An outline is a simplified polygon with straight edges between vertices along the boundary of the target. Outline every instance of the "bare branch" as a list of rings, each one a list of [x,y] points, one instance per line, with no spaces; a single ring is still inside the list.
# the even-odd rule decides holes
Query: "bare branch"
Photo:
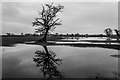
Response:
[[[43,19],[44,15],[45,9],[43,5],[42,6],[42,12],[41,13]]]
[[[49,30],[53,30],[56,28],[52,28],[58,25],[61,25],[62,24],[60,20],[59,22],[59,18],[57,18],[57,13],[63,11],[61,10],[65,7],[61,5],[54,6],[56,5],[53,5],[53,3],[49,4],[42,5],[42,9],[40,13],[39,11],[39,17],[35,19],[34,23],[33,21],[33,26],[38,27],[44,27],[42,28],[35,29],[39,32],[41,31],[45,32],[45,36],[44,34],[45,38],[47,34],[48,34]]]
[[[33,26],[44,26],[44,22],[43,24],[44,21],[39,21],[44,19],[38,18],[37,17],[33,23]]]
[[[62,24],[61,21],[57,22],[59,19],[60,18],[57,19],[51,23],[50,27],[57,25],[61,25]]]

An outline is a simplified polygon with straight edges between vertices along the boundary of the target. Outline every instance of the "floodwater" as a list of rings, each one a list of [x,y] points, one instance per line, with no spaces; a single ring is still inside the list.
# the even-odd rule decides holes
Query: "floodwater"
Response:
[[[82,40],[97,40],[102,41],[108,39],[105,37],[68,37],[62,40],[76,40],[74,41],[79,40],[79,41]],[[113,38],[112,38],[111,40],[117,40]]]
[[[109,39],[105,37],[68,37],[64,39],[60,39],[63,40],[62,42],[59,42],[59,41],[55,43],[68,43],[68,44],[71,44],[74,43],[75,44],[76,43],[77,44],[77,43],[87,43],[87,44],[90,44],[93,43],[93,44],[106,44],[104,41],[116,41],[116,39],[113,38]],[[119,45],[120,43],[117,42],[114,42],[109,44],[115,44],[115,45]],[[90,42],[90,41],[93,41],[93,42]],[[64,40],[66,40],[64,41]],[[64,41],[64,42],[63,41]],[[65,42],[66,41],[66,42]],[[68,41],[68,42],[67,41]],[[70,41],[71,41],[71,42]],[[103,41],[103,42],[102,42]]]
[[[95,77],[99,74],[102,76],[109,78],[114,77],[112,76],[116,76],[112,73],[118,71],[118,58],[112,57],[110,55],[118,54],[118,50],[103,48],[97,48],[91,47],[93,48],[81,47],[64,46],[60,46],[56,45],[58,46],[48,46],[48,50],[55,52],[55,53],[57,56],[57,57],[62,59],[62,64],[59,66],[57,66],[59,70],[64,76],[66,78],[88,78]],[[38,45],[30,45],[20,44],[16,44],[16,46],[14,47],[3,47],[2,50],[2,77],[5,78],[43,78],[43,76],[39,69],[39,67],[36,67],[36,65],[34,61],[33,62],[33,57],[35,57],[35,51],[38,50],[44,50],[44,48],[42,46]]]

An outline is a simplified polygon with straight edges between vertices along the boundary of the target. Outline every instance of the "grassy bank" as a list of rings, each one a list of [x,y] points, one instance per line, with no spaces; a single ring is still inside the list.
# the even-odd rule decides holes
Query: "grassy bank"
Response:
[[[111,41],[103,40],[105,41],[93,40],[83,40],[83,42],[93,42],[90,44],[85,43],[71,44],[65,44],[67,43],[62,44],[48,43],[48,45],[63,45],[67,46],[80,47],[99,47],[113,49],[120,50],[120,45],[112,44],[98,44],[101,43],[112,43],[110,42],[115,43],[119,43],[120,41],[115,40],[113,41],[109,40]],[[0,43],[2,47],[3,46],[12,46],[17,43],[23,43],[32,41],[36,42],[38,40],[42,38],[42,36],[2,36],[2,42]],[[53,41],[68,42],[75,42],[77,41],[67,40],[60,40],[63,39],[62,37],[58,36],[50,36],[52,37],[48,37],[47,40],[49,41]],[[29,44],[38,45],[37,43],[27,43]],[[96,43],[97,42],[97,44],[93,44]]]
[[[30,41],[36,41],[42,38],[42,36],[2,36],[2,41],[0,41],[0,45],[1,44],[0,46],[8,46],[12,46],[17,43],[22,43]],[[62,37],[52,36],[50,38],[49,36],[47,40],[53,40],[62,39]]]

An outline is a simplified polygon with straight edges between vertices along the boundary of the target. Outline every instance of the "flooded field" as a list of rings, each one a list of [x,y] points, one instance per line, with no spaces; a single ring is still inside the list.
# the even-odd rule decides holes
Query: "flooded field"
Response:
[[[59,66],[58,67],[59,71],[63,74],[65,78],[88,78],[95,77],[99,74],[107,78],[111,78],[115,76],[113,73],[118,71],[118,58],[113,57],[110,55],[118,54],[118,50],[111,49],[97,48],[76,47],[68,46],[61,46],[57,45],[55,46],[48,46],[48,50],[53,51],[57,56],[58,57],[62,59],[62,64]],[[38,45],[32,45],[18,44],[14,47],[3,47],[2,50],[3,50],[2,57],[2,77],[5,78],[26,78],[42,78],[43,76],[38,67],[36,67],[36,65],[33,60],[33,58],[35,55],[35,51],[38,50],[44,50],[44,48],[42,46]]]

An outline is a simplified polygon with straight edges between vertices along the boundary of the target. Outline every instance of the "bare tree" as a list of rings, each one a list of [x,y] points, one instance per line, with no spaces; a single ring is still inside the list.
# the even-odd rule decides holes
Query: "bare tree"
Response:
[[[114,29],[115,33],[116,31],[117,40],[119,40],[120,32],[120,30]]]
[[[113,30],[115,31],[117,36],[120,36],[120,31],[116,29]]]
[[[113,36],[112,29],[108,28],[107,27],[104,31],[109,39],[111,36],[112,34]]]
[[[59,5],[53,5],[53,3],[49,4],[45,4],[44,7],[42,4],[42,10],[43,11],[39,12],[39,17],[35,18],[35,22],[34,20],[33,25],[35,28],[36,32],[41,33],[41,31],[44,35],[42,39],[45,43],[46,42],[47,36],[49,32],[49,31],[54,30],[56,26],[61,25],[61,19],[60,21],[58,17],[57,16],[57,15],[59,12],[63,12],[62,11],[64,7],[65,6]]]

